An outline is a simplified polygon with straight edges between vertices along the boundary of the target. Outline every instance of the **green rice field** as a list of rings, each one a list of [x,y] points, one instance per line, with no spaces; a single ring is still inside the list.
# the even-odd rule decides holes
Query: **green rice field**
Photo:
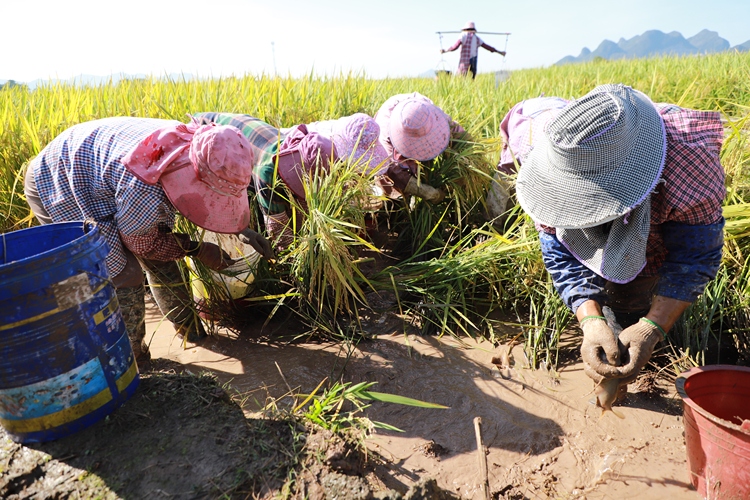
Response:
[[[253,300],[270,312],[286,306],[298,310],[313,332],[347,341],[358,334],[357,310],[368,307],[370,293],[395,293],[401,312],[412,315],[426,333],[484,337],[496,342],[507,340],[496,334],[498,322],[521,326],[527,354],[534,364],[558,362],[559,335],[571,325],[571,316],[554,291],[543,266],[533,223],[517,207],[502,232],[480,218],[483,200],[500,153],[499,122],[517,101],[542,95],[576,98],[603,83],[624,83],[648,94],[656,102],[670,102],[686,107],[720,111],[725,120],[725,141],[721,157],[727,176],[725,210],[727,220],[724,262],[718,275],[670,333],[668,347],[675,372],[694,364],[717,363],[728,348],[739,362],[750,362],[750,268],[746,262],[750,246],[750,143],[750,53],[724,53],[711,56],[600,62],[516,71],[506,81],[497,82],[492,74],[480,74],[475,81],[460,78],[375,80],[359,74],[298,78],[255,76],[206,80],[135,80],[89,88],[57,84],[30,90],[23,87],[0,89],[0,233],[35,225],[23,195],[22,168],[54,137],[68,127],[84,121],[113,116],[166,118],[187,121],[189,114],[206,111],[248,113],[278,127],[341,117],[358,112],[374,115],[381,103],[393,94],[416,91],[427,96],[465,127],[474,139],[449,151],[429,166],[433,181],[448,188],[448,200],[440,205],[391,203],[387,212],[376,215],[397,235],[394,252],[399,258],[367,274],[360,266],[383,251],[359,231],[368,215],[348,202],[366,192],[368,179],[353,179],[351,165],[339,165],[327,179],[316,179],[306,221],[289,251],[279,255],[275,266],[262,266]],[[459,171],[461,179],[452,178],[446,173]]]

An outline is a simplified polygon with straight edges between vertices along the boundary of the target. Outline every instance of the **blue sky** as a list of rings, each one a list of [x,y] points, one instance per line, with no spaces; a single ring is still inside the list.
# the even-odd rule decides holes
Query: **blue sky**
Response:
[[[41,78],[67,78],[81,74],[102,76],[117,73],[160,75],[183,72],[206,77],[266,73],[298,76],[313,73],[332,75],[353,70],[375,78],[415,76],[431,69],[456,69],[458,52],[440,56],[441,41],[436,31],[460,30],[466,21],[473,20],[479,31],[510,32],[507,42],[504,36],[483,36],[485,42],[501,50],[508,49],[506,58],[482,50],[479,57],[479,72],[550,66],[566,55],[578,55],[584,46],[592,50],[604,39],[630,38],[647,30],[677,31],[687,38],[705,29],[716,31],[733,46],[750,40],[750,0],[524,0],[453,1],[433,0],[386,0],[374,1],[294,0],[269,1],[243,0],[129,0],[125,3],[102,0],[1,0],[0,10],[4,46],[0,66],[0,80],[30,81]],[[441,44],[446,48],[454,42],[458,34],[445,34]]]

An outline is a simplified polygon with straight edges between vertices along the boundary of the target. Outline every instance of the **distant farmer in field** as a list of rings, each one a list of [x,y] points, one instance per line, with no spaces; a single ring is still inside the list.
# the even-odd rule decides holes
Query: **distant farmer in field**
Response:
[[[223,113],[198,113],[195,118],[206,123],[213,122],[236,126],[248,138],[253,145],[261,149],[260,158],[253,172],[254,184],[250,187],[257,195],[256,199],[263,214],[267,232],[278,250],[286,249],[293,241],[294,231],[291,225],[291,204],[285,186],[303,208],[307,205],[303,178],[315,171],[327,173],[331,164],[340,158],[358,162],[365,169],[381,168],[386,162],[387,156],[377,141],[379,134],[379,126],[371,117],[361,113],[339,119],[302,124],[286,129],[278,129],[250,115]]]
[[[503,119],[500,125],[500,133],[503,140],[503,146],[499,163],[486,200],[487,212],[489,219],[502,228],[506,217],[510,199],[514,191],[514,181],[513,177],[517,171],[517,165],[524,163],[532,148],[535,138],[542,133],[545,126],[569,101],[556,97],[539,97],[525,100],[513,106]]]
[[[498,50],[482,41],[478,36],[476,32],[475,23],[470,21],[466,23],[462,30],[462,35],[452,46],[447,49],[441,50],[441,53],[451,52],[461,47],[460,58],[459,60],[458,73],[463,76],[470,72],[473,80],[477,73],[478,48],[481,47],[491,52],[498,53],[505,56],[506,52]]]
[[[188,235],[173,232],[177,212],[198,226],[215,232],[240,234],[241,238],[267,258],[271,255],[270,243],[248,228],[250,217],[246,189],[251,179],[254,157],[250,144],[235,128],[156,119],[117,117],[81,123],[66,130],[45,147],[29,165],[25,175],[25,193],[33,213],[42,224],[82,220],[94,220],[110,249],[106,262],[137,362],[141,366],[150,360],[149,348],[145,341],[145,292],[143,279],[145,270],[154,297],[161,311],[175,326],[178,333],[193,341],[206,335],[191,308],[192,298],[175,261],[187,256],[197,258],[211,269],[220,270],[232,263],[216,244],[191,240]]]
[[[420,181],[418,177],[418,163],[432,160],[445,151],[452,139],[470,140],[469,136],[462,126],[456,122],[428,98],[415,92],[408,94],[393,95],[382,104],[375,116],[375,120],[380,127],[380,141],[391,162],[386,172],[391,188],[395,188],[400,193],[413,195],[434,203],[440,203],[445,197],[445,192]]]
[[[621,391],[649,361],[654,349],[686,309],[702,293],[707,282],[716,275],[722,258],[723,228],[722,202],[725,196],[724,173],[719,156],[724,134],[719,113],[687,109],[668,104],[655,104],[644,94],[622,84],[599,86],[561,109],[533,139],[533,148],[523,160],[516,186],[519,203],[537,224],[544,262],[562,299],[575,314],[583,331],[581,353],[587,374],[597,382],[611,378],[619,378]],[[615,319],[606,320],[602,307],[610,307]]]

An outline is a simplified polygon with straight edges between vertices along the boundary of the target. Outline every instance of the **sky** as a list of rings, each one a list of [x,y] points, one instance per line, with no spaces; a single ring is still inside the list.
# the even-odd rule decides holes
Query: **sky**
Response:
[[[578,56],[584,47],[594,50],[605,38],[615,42],[652,30],[677,31],[687,38],[704,29],[715,31],[733,46],[750,41],[750,0],[486,0],[381,0],[377,1],[291,0],[129,0],[122,2],[99,0],[0,0],[3,48],[0,60],[0,80],[66,79],[79,75],[143,74],[157,77],[172,74],[187,74],[204,78],[263,74],[289,76],[359,74],[374,78],[417,76],[430,70],[456,70],[459,51],[441,55],[440,48],[447,48],[461,35],[452,32],[439,37],[438,31],[459,31],[467,21],[474,21],[484,42],[507,53],[506,57],[480,49],[478,65],[479,73],[550,66],[567,55]],[[508,35],[482,35],[482,31],[512,33]]]

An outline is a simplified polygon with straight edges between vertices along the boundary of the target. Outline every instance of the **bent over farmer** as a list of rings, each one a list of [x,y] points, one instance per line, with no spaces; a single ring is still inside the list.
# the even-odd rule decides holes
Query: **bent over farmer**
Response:
[[[688,109],[669,104],[654,104],[646,95],[623,84],[606,84],[563,106],[534,139],[534,144],[519,171],[516,188],[519,203],[537,224],[544,262],[563,301],[576,315],[583,332],[581,351],[586,373],[597,383],[609,378],[619,378],[621,394],[648,362],[654,350],[688,306],[702,293],[707,282],[716,275],[722,259],[723,231],[724,171],[719,159],[724,134],[719,113]],[[609,307],[615,317],[607,320],[602,308]]]
[[[506,51],[500,51],[482,41],[476,33],[475,23],[471,21],[466,23],[462,29],[462,35],[452,46],[447,49],[441,50],[441,53],[451,52],[461,48],[458,70],[458,73],[463,76],[470,72],[473,80],[476,76],[477,72],[478,50],[481,47],[491,52],[498,53],[504,56],[506,55]]]
[[[223,123],[237,127],[254,146],[260,148],[250,190],[256,194],[255,199],[264,219],[266,230],[276,249],[282,251],[294,241],[294,230],[291,217],[292,203],[290,196],[306,211],[305,179],[313,174],[325,175],[330,171],[330,166],[340,159],[354,162],[364,175],[385,167],[388,157],[378,141],[379,128],[374,119],[362,112],[338,119],[301,124],[288,128],[278,129],[250,115],[241,114],[208,112],[195,114],[195,118],[204,123]]]
[[[25,193],[32,211],[42,224],[82,220],[94,220],[110,248],[106,261],[137,363],[141,367],[151,359],[145,339],[145,304],[144,269],[159,309],[174,325],[177,333],[192,341],[206,335],[191,308],[192,298],[175,261],[189,255],[200,260],[209,268],[220,271],[232,262],[216,244],[192,240],[188,235],[173,232],[177,212],[198,226],[215,232],[238,234],[267,258],[272,252],[267,241],[248,228],[250,217],[246,189],[252,174],[254,155],[249,142],[233,127],[131,117],[115,117],[81,123],[66,130],[57,137],[30,163],[25,176]]]
[[[434,159],[444,152],[452,140],[472,140],[466,130],[424,95],[414,92],[395,95],[386,100],[380,107],[374,118],[380,129],[379,141],[388,157],[388,166],[385,172],[388,182],[381,183],[388,192],[394,189],[400,193],[416,196],[432,203],[441,203],[447,194],[419,180],[419,162],[426,162]]]

